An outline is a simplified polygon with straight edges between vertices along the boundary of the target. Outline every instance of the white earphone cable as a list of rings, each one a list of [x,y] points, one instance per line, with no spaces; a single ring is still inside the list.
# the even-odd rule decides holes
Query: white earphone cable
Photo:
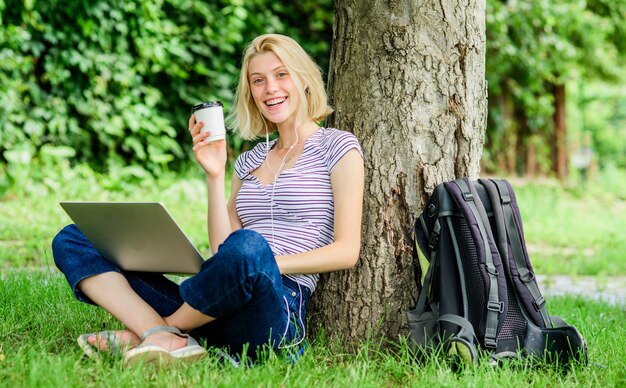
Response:
[[[269,162],[269,154],[270,150],[269,143],[269,135],[267,125],[264,120],[266,139],[266,163],[269,170],[273,177],[272,187],[270,201],[270,218],[272,239],[271,243],[274,252],[276,252],[273,212],[275,189],[280,173],[286,162],[286,158],[298,143],[299,139],[297,128],[294,128],[296,139],[282,159],[277,171],[273,170]],[[298,283],[299,300],[298,315],[298,320],[302,329],[302,336],[297,342],[287,345],[279,345],[279,347],[284,349],[296,346],[303,342],[306,336],[306,328],[302,318],[302,292],[301,285]],[[285,340],[290,325],[291,313],[287,299],[283,294],[283,299],[286,305],[287,317],[287,322],[285,330],[282,337],[281,342]]]
[[[284,349],[290,348],[298,345],[303,342],[306,337],[306,328],[304,323],[302,319],[302,292],[301,285],[298,283],[299,301],[298,316],[298,320],[302,329],[302,334],[298,341],[287,345],[278,345],[279,348]],[[283,298],[285,302],[287,313],[287,324],[281,340],[281,344],[285,339],[290,326],[291,318],[291,313],[287,299],[283,294]]]
[[[275,239],[275,235],[273,214],[275,189],[281,172],[286,162],[286,158],[295,147],[298,143],[299,139],[297,128],[294,128],[296,139],[294,143],[290,146],[288,150],[283,157],[277,171],[273,170],[269,162],[269,151],[270,153],[267,126],[266,129],[266,163],[269,170],[273,177],[272,187],[270,201],[270,216],[271,228],[272,242],[271,240],[272,247],[276,252]]]

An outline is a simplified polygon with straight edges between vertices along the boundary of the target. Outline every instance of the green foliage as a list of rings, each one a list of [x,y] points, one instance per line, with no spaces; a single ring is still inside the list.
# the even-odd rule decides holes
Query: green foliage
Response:
[[[550,147],[553,141],[550,135],[553,130],[554,98],[554,85],[563,85],[573,82],[588,82],[591,78],[613,81],[625,79],[622,70],[625,58],[624,43],[626,39],[626,29],[623,22],[626,15],[626,0],[593,0],[587,1],[567,0],[508,1],[488,0],[486,13],[487,39],[486,74],[489,86],[490,105],[487,138],[486,165],[493,170],[511,143],[504,139],[512,133],[519,133],[525,142],[535,142],[542,157],[549,159]],[[507,97],[513,105],[510,112],[504,113]],[[518,127],[511,126],[507,120],[516,120]]]
[[[119,0],[105,1],[69,0],[32,1],[0,0],[0,164],[13,164],[16,158],[38,159],[44,147],[68,147],[74,150],[73,160],[88,163],[97,169],[110,171],[130,165],[153,172],[182,167],[187,159],[185,152],[190,143],[187,133],[187,122],[191,106],[199,101],[220,99],[229,110],[237,75],[241,52],[246,43],[258,34],[270,32],[286,33],[300,40],[323,63],[327,63],[332,1],[305,1],[292,6],[265,0],[219,0],[207,2],[180,0]],[[244,144],[231,138],[229,147],[239,150]]]
[[[218,99],[230,110],[242,49],[257,34],[272,32],[285,33],[297,39],[326,72],[332,36],[333,0],[304,0],[296,2],[280,2],[265,0],[215,0],[211,1],[167,0],[104,1],[68,0],[35,1],[0,0],[0,164],[2,169],[18,160],[40,160],[44,148],[68,147],[74,150],[71,164],[86,163],[100,171],[130,170],[138,177],[167,170],[185,170],[190,146],[186,128],[191,106],[199,101]],[[562,0],[514,1],[488,0],[486,16],[488,52],[486,58],[490,100],[488,129],[484,163],[487,168],[495,169],[511,145],[506,136],[517,132],[520,140],[537,146],[540,163],[549,165],[553,108],[552,85],[571,82],[586,83],[589,78],[618,79],[626,50],[626,0]],[[623,148],[608,140],[620,134],[623,101],[613,98],[602,102],[615,107],[615,114],[607,114],[601,123],[588,120],[589,126],[580,130],[592,133],[593,146],[604,159],[623,167]],[[512,127],[503,110],[503,96],[508,93],[515,107],[512,113],[519,124]],[[233,136],[228,136],[230,158],[251,145]]]
[[[580,82],[577,88],[570,88],[569,99],[572,104],[567,106],[571,117],[569,126],[573,148],[583,145],[589,145],[593,148],[595,160],[603,170],[614,167],[626,169],[626,114],[626,85],[609,85],[598,82]]]

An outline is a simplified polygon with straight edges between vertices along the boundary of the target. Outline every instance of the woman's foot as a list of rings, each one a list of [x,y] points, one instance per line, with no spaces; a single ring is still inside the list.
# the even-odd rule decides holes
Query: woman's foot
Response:
[[[139,364],[151,364],[166,365],[172,363],[197,361],[206,355],[206,349],[199,345],[197,341],[188,335],[182,333],[179,329],[169,326],[156,326],[143,333],[141,340],[141,344],[125,352],[124,357],[125,365],[132,366]]]
[[[88,343],[100,351],[105,351],[110,348],[116,349],[121,346],[122,351],[128,350],[136,346],[141,342],[139,336],[129,330],[119,330],[113,332],[115,336],[115,341],[111,343],[111,332],[92,333],[87,339]]]
[[[104,331],[96,333],[90,333],[81,335],[77,340],[78,344],[87,356],[94,359],[98,359],[100,352],[108,352],[115,355],[124,353],[126,351],[137,346],[140,342],[140,338],[135,334],[128,330],[121,330],[117,331]]]
[[[144,338],[144,343],[146,343],[160,347],[169,352],[185,347],[188,343],[188,338],[169,332],[161,331],[149,335]],[[138,336],[137,338],[138,342],[139,340]]]

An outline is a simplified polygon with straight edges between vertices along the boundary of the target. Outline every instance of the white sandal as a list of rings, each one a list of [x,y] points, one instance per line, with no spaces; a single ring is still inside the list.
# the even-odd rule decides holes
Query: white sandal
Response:
[[[166,326],[157,326],[144,332],[141,337],[141,344],[131,349],[124,354],[124,361],[127,366],[133,366],[140,363],[151,364],[158,364],[162,365],[182,361],[195,361],[205,356],[207,352],[196,340],[187,334],[183,334],[180,330],[174,327]],[[145,338],[159,332],[169,332],[183,338],[187,338],[187,346],[170,351],[160,346],[144,342]]]

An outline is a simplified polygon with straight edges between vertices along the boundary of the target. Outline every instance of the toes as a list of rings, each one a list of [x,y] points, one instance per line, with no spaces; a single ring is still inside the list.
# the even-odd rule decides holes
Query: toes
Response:
[[[97,339],[96,335],[91,335],[87,338],[87,342],[91,345],[93,345],[95,346]]]
[[[106,350],[107,348],[107,343],[106,339],[102,338],[100,338],[99,345],[99,349],[102,350]]]
[[[96,335],[92,335],[87,338],[87,342],[91,345],[99,349],[100,350],[105,350],[106,348],[107,342],[106,344],[106,339],[100,337]]]

